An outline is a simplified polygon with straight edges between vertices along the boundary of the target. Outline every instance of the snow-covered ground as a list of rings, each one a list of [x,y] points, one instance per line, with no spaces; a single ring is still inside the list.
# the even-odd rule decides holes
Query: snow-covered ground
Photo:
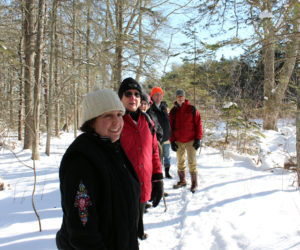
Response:
[[[148,213],[144,215],[145,230],[149,235],[148,239],[140,242],[140,250],[167,249],[185,250],[252,249],[300,249],[300,198],[299,191],[296,187],[296,176],[294,172],[283,170],[282,166],[286,157],[295,156],[295,126],[282,126],[278,132],[272,131],[262,131],[267,136],[261,139],[259,146],[261,150],[261,162],[257,165],[251,156],[237,154],[229,150],[224,154],[213,148],[203,147],[198,157],[198,173],[199,189],[193,194],[189,191],[190,179],[188,174],[188,187],[175,190],[171,186],[177,181],[176,156],[174,152],[171,153],[172,159],[171,173],[173,180],[165,179],[165,191],[170,194],[166,198],[167,212],[163,201],[155,208],[150,208]],[[55,240],[55,235],[61,224],[62,213],[60,203],[58,172],[59,165],[62,155],[67,147],[73,141],[73,134],[62,134],[61,139],[52,139],[51,154],[50,158],[42,152],[40,161],[36,162],[38,184],[36,188],[35,205],[41,220],[42,231],[39,233],[39,224],[32,208],[33,171],[30,151],[23,150],[17,145],[14,151],[17,158],[10,151],[1,149],[0,154],[0,178],[4,178],[5,190],[0,192],[0,249],[15,250],[37,250],[56,249]],[[40,151],[44,151],[43,145]]]

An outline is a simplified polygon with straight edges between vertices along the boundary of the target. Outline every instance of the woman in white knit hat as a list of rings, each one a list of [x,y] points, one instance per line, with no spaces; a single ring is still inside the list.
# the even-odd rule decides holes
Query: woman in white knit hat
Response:
[[[137,225],[139,214],[140,186],[138,178],[132,165],[121,147],[119,140],[123,125],[123,116],[125,109],[118,96],[114,91],[106,89],[92,92],[86,95],[83,100],[82,109],[81,129],[83,133],[70,145],[63,157],[59,170],[62,210],[63,210],[63,220],[62,225],[56,236],[57,249],[109,249],[113,250],[124,249],[132,250],[138,249],[137,232]]]

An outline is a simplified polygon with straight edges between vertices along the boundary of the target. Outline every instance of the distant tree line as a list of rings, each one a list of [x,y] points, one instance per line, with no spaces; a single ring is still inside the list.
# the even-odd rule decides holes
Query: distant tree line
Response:
[[[176,89],[180,87],[186,90],[190,101],[197,105],[204,107],[212,100],[217,106],[221,106],[226,102],[232,101],[242,105],[248,105],[248,109],[260,109],[261,114],[259,118],[262,118],[264,95],[264,69],[262,53],[258,53],[258,55],[249,54],[245,53],[238,58],[227,59],[223,57],[218,61],[214,60],[209,60],[202,63],[197,63],[195,68],[193,62],[186,62],[181,65],[174,66],[171,71],[165,74],[161,79],[161,84],[166,91],[166,98],[171,105],[174,100]],[[292,111],[295,107],[297,95],[297,73],[299,69],[299,65],[295,66],[284,97],[284,103],[290,106]],[[282,53],[276,51],[276,71],[282,70]],[[195,84],[196,92],[195,101],[193,94]],[[154,85],[149,83],[148,90]],[[259,115],[256,112],[254,116]]]

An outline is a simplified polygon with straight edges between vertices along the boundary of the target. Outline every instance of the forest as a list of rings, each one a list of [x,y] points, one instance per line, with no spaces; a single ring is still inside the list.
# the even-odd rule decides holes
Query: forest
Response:
[[[297,137],[297,172],[300,173],[300,118],[299,63],[300,20],[299,15],[300,5],[297,0],[230,0],[183,0],[179,1],[165,0],[50,0],[0,0],[0,128],[0,147],[6,147],[6,139],[10,132],[15,132],[19,140],[23,142],[23,149],[32,149],[32,159],[39,160],[39,142],[41,134],[47,134],[47,142],[43,150],[49,156],[51,152],[51,138],[60,136],[62,130],[72,130],[77,137],[78,122],[82,97],[96,88],[110,88],[117,90],[123,78],[131,76],[141,83],[148,94],[153,86],[160,86],[165,92],[164,98],[171,109],[174,99],[174,93],[178,87],[186,90],[188,99],[199,109],[206,126],[214,126],[218,120],[225,121],[227,134],[223,141],[213,143],[224,146],[234,142],[238,150],[251,151],[251,139],[244,134],[247,129],[259,129],[253,119],[263,119],[263,130],[277,130],[277,119],[282,118],[296,119]],[[242,54],[234,57],[217,56],[218,51],[228,48],[232,50],[242,49]]]

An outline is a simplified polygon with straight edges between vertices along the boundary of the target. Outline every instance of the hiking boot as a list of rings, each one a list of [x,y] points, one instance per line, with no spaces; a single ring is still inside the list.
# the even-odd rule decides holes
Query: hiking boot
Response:
[[[169,173],[170,167],[170,165],[165,165],[165,178],[172,179],[172,177]]]
[[[192,184],[190,190],[193,194],[196,190],[198,186],[197,179],[197,173],[190,173],[191,176],[191,180]]]
[[[176,183],[178,184],[173,185],[173,188],[176,189],[186,186],[185,171],[178,171],[179,180],[180,181]]]

